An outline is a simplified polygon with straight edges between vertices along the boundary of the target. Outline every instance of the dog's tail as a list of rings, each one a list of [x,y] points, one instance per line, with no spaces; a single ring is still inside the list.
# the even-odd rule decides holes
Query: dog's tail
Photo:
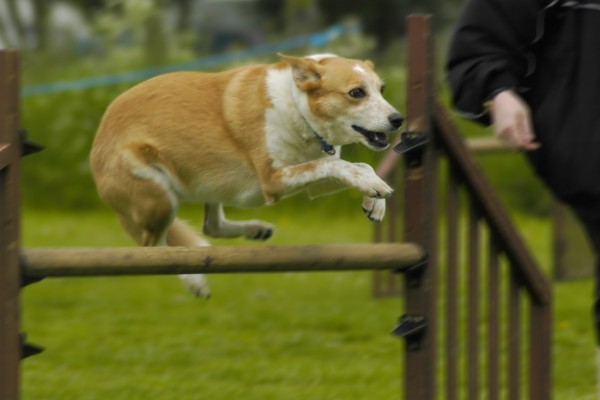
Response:
[[[170,246],[197,246],[201,247],[206,246],[210,246],[209,242],[204,239],[198,232],[184,221],[180,219],[176,218],[168,229],[167,236],[167,244]],[[205,298],[209,298],[211,294],[206,278],[203,274],[184,274],[179,276],[186,287],[196,296]]]

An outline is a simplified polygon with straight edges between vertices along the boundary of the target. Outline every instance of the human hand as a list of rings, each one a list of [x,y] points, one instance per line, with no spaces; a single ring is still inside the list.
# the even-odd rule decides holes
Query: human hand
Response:
[[[529,151],[536,150],[541,146],[539,142],[535,142],[535,136],[533,131],[529,107],[513,90],[505,90],[496,95],[491,102],[490,110],[496,134],[500,140],[507,144],[512,148]]]

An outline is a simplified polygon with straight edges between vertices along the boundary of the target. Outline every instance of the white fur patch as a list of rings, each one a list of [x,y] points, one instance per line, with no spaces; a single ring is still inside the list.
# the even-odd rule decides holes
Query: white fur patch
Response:
[[[293,81],[290,68],[284,69],[273,69],[268,72],[266,80],[267,92],[273,106],[265,111],[265,119],[266,123],[265,130],[267,150],[273,162],[273,166],[277,169],[290,165],[298,164],[319,157],[321,153],[319,142],[308,128],[300,112],[310,113],[305,93],[298,90]]]
[[[315,60],[317,62],[327,58],[337,58],[338,56],[334,54],[330,53],[324,53],[322,54],[316,54],[305,57],[308,58]]]
[[[134,169],[130,172],[139,179],[150,180],[154,182],[163,189],[168,198],[174,211],[178,208],[178,195],[185,193],[182,187],[177,184],[166,169],[156,163],[154,166],[147,166]]]
[[[208,298],[212,295],[206,279],[205,275],[201,274],[182,274],[178,276],[182,282],[192,294],[193,294],[197,297]]]
[[[362,75],[365,75],[366,73],[365,69],[360,66],[361,65],[356,64],[355,66],[354,64],[353,70],[358,73]]]

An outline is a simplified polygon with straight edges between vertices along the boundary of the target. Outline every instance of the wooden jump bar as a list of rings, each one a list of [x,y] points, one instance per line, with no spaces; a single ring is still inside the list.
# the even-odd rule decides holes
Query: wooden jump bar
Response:
[[[424,257],[424,253],[419,245],[408,243],[373,244],[284,246],[171,247],[95,248],[40,248],[24,250],[21,256],[21,262],[25,277],[30,278],[57,277],[81,277],[127,275],[163,275],[197,273],[227,273],[274,272],[379,270],[407,269],[420,263]]]

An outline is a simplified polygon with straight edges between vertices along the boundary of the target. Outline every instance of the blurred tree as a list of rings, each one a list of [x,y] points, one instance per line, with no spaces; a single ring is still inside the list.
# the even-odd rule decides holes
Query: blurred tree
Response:
[[[286,0],[285,3],[285,32],[290,35],[296,35],[310,33],[316,31],[319,26],[319,11],[317,7],[317,0]]]
[[[258,10],[268,17],[268,21],[270,21],[270,25],[267,29],[278,32],[284,31],[285,27],[284,11],[286,4],[284,1],[278,0],[258,0]]]
[[[13,24],[14,32],[16,36],[16,41],[15,45],[21,48],[25,40],[25,28],[23,23],[23,19],[19,12],[17,0],[7,0],[6,4],[8,13],[8,17],[9,21]]]
[[[95,13],[109,6],[109,3],[115,3],[108,0],[69,0],[69,4],[70,3],[78,8],[83,11],[86,16],[91,19]],[[35,0],[40,3],[42,2],[49,3],[53,3],[53,1],[41,0]]]
[[[297,35],[311,33],[319,29],[321,25],[321,21],[320,8],[317,0],[257,0],[258,9],[267,17],[271,24],[268,28],[275,32],[283,32],[288,35]]]
[[[405,23],[406,16],[412,13],[431,13],[436,15],[436,22],[441,25],[445,24],[462,2],[462,0],[372,0],[368,1],[360,0],[347,0],[343,2],[336,0],[318,0],[318,5],[325,18],[327,23],[335,23],[351,15],[361,20],[366,33],[374,36],[377,40],[378,51],[386,48],[394,38],[403,36],[406,28]]]
[[[380,50],[386,48],[392,39],[403,34],[404,30],[404,18],[406,6],[411,0],[373,0],[369,1],[359,0],[348,0],[341,2],[334,0],[319,0],[319,5],[328,23],[333,23],[349,16],[353,16],[360,19],[366,33],[374,36],[377,40],[377,49]]]
[[[176,26],[177,31],[181,33],[191,28],[192,24],[192,12],[193,0],[175,0],[174,2],[178,8],[178,12]]]
[[[49,35],[47,33],[48,26],[49,6],[49,2],[45,0],[33,0],[34,12],[35,15],[34,20],[34,25],[35,35],[37,38],[37,46],[38,50],[46,50],[48,46],[48,39]]]
[[[50,26],[49,20],[53,6],[59,3],[58,1],[48,0],[31,0],[31,4],[33,9],[33,26],[31,27],[33,35],[36,39],[36,44],[35,49],[44,51],[48,49],[50,36],[49,32]],[[96,13],[106,7],[106,0],[70,0],[61,2],[71,5],[83,13],[87,21],[91,21]]]
[[[143,42],[147,60],[150,65],[158,65],[163,63],[168,57],[168,49],[167,36],[165,27],[164,12],[170,0],[154,0],[153,5],[144,22],[144,29]]]

